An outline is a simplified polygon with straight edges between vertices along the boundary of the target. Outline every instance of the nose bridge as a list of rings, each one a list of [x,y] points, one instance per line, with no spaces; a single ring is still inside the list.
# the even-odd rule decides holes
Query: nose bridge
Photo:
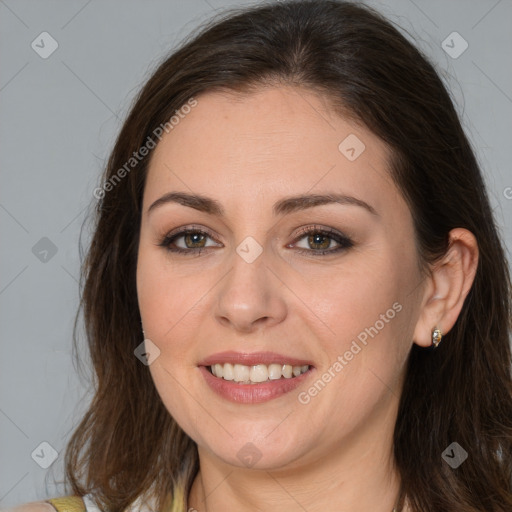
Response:
[[[228,323],[237,329],[247,331],[262,323],[270,325],[282,321],[286,314],[286,306],[282,296],[280,283],[267,266],[271,264],[268,252],[254,239],[248,237],[241,242],[233,253],[232,258],[231,269],[218,288],[218,298],[216,316],[218,320],[225,324]]]

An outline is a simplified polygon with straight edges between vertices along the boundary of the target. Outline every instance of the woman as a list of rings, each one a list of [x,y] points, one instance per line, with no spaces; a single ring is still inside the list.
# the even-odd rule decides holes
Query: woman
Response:
[[[298,1],[260,6],[222,16],[185,43],[160,66],[141,91],[119,135],[100,189],[95,232],[84,268],[83,312],[98,385],[91,406],[69,443],[66,458],[70,497],[27,506],[27,510],[85,510],[84,504],[111,511],[150,509],[171,511],[280,510],[505,512],[512,510],[512,409],[509,272],[479,167],[448,94],[431,64],[388,22],[368,7],[338,1]]]

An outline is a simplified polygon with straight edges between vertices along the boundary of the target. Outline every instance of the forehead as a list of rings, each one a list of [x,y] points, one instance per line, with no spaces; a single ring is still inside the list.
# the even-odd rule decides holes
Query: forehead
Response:
[[[337,114],[327,99],[310,91],[289,86],[282,86],[263,89],[246,94],[235,94],[224,92],[209,92],[196,97],[197,104],[164,136],[155,149],[150,162],[146,183],[145,204],[172,190],[191,192],[225,199],[227,204],[243,203],[247,209],[254,208],[256,199],[273,201],[281,196],[296,193],[334,192],[358,195],[378,210],[386,207],[386,203],[400,201],[400,196],[388,172],[389,151],[385,144],[365,127]]]

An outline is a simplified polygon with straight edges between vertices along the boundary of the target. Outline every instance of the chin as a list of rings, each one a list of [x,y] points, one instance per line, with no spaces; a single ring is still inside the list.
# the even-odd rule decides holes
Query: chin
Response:
[[[248,432],[246,423],[235,426],[226,424],[226,429],[233,435],[231,436],[225,432],[221,439],[218,434],[199,436],[198,445],[204,447],[207,452],[229,465],[243,468],[265,470],[276,470],[290,465],[307,451],[307,446],[312,444],[296,431],[294,432],[284,429],[278,433],[279,426],[276,430],[276,420],[261,422],[259,426],[253,426]]]

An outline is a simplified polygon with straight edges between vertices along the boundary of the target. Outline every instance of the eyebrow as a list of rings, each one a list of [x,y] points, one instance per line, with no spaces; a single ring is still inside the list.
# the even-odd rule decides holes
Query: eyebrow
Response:
[[[320,194],[300,195],[288,197],[280,200],[275,203],[272,210],[274,215],[282,215],[322,205],[334,203],[357,206],[364,208],[373,215],[379,216],[375,209],[363,200],[350,196],[342,194],[333,194]],[[157,208],[165,204],[172,203],[177,203],[197,210],[205,213],[222,217],[225,215],[225,210],[217,200],[205,196],[180,192],[169,192],[164,195],[152,203],[147,210],[148,214]]]

